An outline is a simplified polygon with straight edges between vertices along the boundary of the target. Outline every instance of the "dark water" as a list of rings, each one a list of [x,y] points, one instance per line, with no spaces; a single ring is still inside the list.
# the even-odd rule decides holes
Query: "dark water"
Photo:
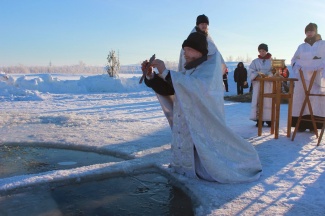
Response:
[[[181,216],[194,215],[191,199],[180,189],[170,184],[167,178],[157,173],[146,173],[130,176],[124,176],[113,178],[70,185],[55,184],[37,187],[21,192],[17,191],[13,194],[0,197],[0,215],[16,216],[25,215],[49,215],[53,216],[60,215],[95,215],[99,216],[116,215],[148,216],[159,215],[177,215]]]
[[[32,174],[54,170],[61,170],[74,168],[84,166],[100,163],[115,162],[122,161],[123,159],[118,158],[108,155],[82,151],[63,149],[41,147],[27,146],[8,146],[4,145],[0,147],[0,178],[10,177],[20,175],[28,174]]]
[[[78,183],[65,181],[45,184],[18,189],[4,193],[0,197],[0,215],[11,216],[43,216],[47,215],[51,216],[68,215],[74,216],[89,215],[101,216],[102,215],[122,215],[142,216],[149,215],[178,215],[182,216],[193,215],[193,205],[191,200],[181,189],[177,187],[165,176],[155,169],[139,170],[132,175],[108,176],[104,174],[98,179],[83,179]],[[107,155],[73,150],[39,147],[17,146],[0,146],[0,178],[9,177],[26,174],[34,174],[47,171],[69,169],[98,163],[115,162],[124,160]]]

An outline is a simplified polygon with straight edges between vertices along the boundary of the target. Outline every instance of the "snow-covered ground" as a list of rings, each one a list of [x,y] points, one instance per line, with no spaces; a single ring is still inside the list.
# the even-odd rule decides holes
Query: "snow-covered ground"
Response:
[[[316,147],[317,140],[314,134],[308,132],[298,133],[294,141],[286,137],[286,119],[287,104],[282,104],[281,109],[280,132],[279,140],[269,133],[269,128],[264,127],[262,136],[257,136],[257,129],[254,122],[249,120],[250,104],[225,101],[225,107],[227,126],[235,131],[254,145],[260,157],[263,167],[263,173],[260,179],[255,182],[242,184],[221,184],[186,178],[169,172],[171,132],[167,121],[154,94],[143,84],[138,83],[140,75],[122,75],[117,79],[109,78],[106,74],[102,75],[81,76],[61,74],[6,75],[2,74],[0,78],[0,145],[11,143],[29,144],[42,143],[51,147],[65,147],[89,151],[105,151],[129,156],[134,159],[122,162],[99,164],[68,170],[60,170],[37,174],[18,176],[0,179],[0,191],[61,179],[78,179],[103,172],[109,173],[117,170],[128,172],[150,166],[154,166],[172,175],[183,185],[190,190],[189,194],[199,200],[200,204],[195,210],[195,215],[325,215],[325,141],[324,137],[320,146]],[[229,90],[226,95],[236,94],[235,84],[233,80],[233,70],[229,72]]]

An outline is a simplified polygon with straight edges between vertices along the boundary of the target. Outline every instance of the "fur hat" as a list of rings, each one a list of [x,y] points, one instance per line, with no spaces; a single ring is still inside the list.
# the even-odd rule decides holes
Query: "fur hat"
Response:
[[[309,23],[305,28],[305,33],[308,31],[315,31],[317,34],[317,25],[314,23]]]
[[[267,45],[263,43],[258,46],[258,51],[261,49],[266,50],[264,51],[268,52],[268,45]]]
[[[196,21],[196,25],[199,25],[201,23],[207,23],[209,26],[209,20],[207,16],[203,14],[198,16]]]
[[[190,34],[187,39],[183,42],[182,47],[182,48],[186,47],[190,47],[200,52],[203,56],[208,54],[208,48],[207,39],[205,35],[201,33],[198,32],[194,32]]]

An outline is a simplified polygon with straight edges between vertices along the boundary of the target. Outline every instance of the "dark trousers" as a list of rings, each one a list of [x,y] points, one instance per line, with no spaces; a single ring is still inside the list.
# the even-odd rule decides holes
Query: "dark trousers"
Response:
[[[223,80],[225,87],[226,92],[228,92],[228,80]]]
[[[243,94],[243,87],[242,83],[237,82],[237,95]]]

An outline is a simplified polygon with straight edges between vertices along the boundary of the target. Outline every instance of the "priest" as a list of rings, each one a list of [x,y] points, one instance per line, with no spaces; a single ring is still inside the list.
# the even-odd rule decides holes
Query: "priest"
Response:
[[[176,172],[191,178],[198,178],[209,181],[223,183],[238,183],[255,181],[260,177],[262,170],[261,164],[257,153],[254,147],[248,142],[235,133],[225,125],[221,57],[217,51],[208,57],[208,48],[206,35],[193,31],[183,43],[182,47],[184,51],[185,65],[184,70],[180,72],[172,71],[167,69],[163,61],[159,59],[154,60],[150,65],[148,61],[142,62],[142,69],[146,74],[145,83],[157,93],[161,95],[174,95],[173,106],[171,110],[172,120],[172,141],[171,145],[172,157],[171,167]],[[157,69],[159,73],[154,73],[153,68]]]

